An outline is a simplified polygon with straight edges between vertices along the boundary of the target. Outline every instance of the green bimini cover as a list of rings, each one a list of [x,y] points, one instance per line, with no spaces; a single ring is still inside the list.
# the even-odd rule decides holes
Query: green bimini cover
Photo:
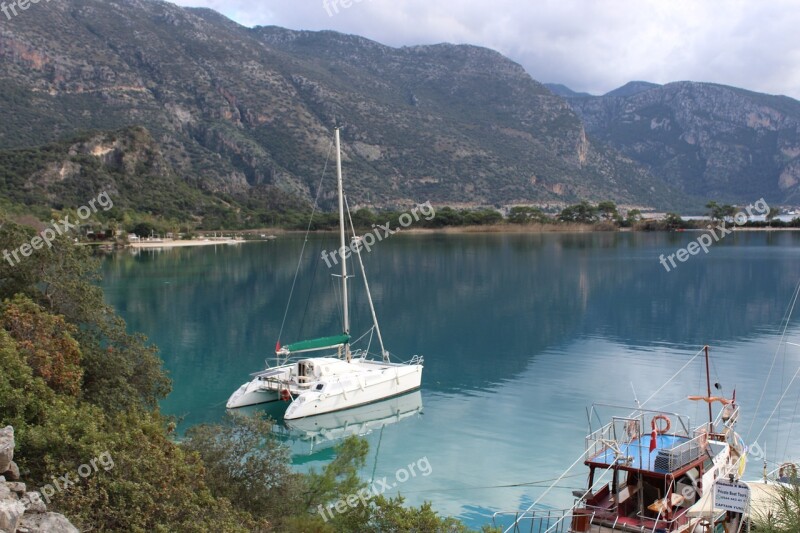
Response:
[[[303,341],[296,342],[283,347],[284,350],[295,353],[300,352],[319,350],[334,347],[348,343],[350,339],[350,335],[342,334],[342,335],[326,337]]]

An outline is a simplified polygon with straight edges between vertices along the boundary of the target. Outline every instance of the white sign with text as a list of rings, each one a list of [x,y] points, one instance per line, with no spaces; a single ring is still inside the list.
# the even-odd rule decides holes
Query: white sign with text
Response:
[[[720,509],[741,513],[746,512],[750,494],[750,489],[746,484],[739,482],[730,482],[718,479],[715,483],[715,500],[714,507]]]

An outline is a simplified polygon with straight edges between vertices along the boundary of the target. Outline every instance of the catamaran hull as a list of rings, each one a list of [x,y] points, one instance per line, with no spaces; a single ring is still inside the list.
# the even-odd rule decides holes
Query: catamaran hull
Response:
[[[266,388],[263,383],[259,383],[257,379],[242,385],[229,399],[226,404],[226,408],[232,409],[272,402],[280,400],[279,392]]]
[[[292,420],[347,409],[394,397],[420,388],[423,366],[419,364],[404,365],[392,365],[379,372],[372,372],[362,375],[356,374],[344,377],[334,383],[328,383],[322,393],[312,390],[304,392],[295,398],[287,409],[283,419]]]

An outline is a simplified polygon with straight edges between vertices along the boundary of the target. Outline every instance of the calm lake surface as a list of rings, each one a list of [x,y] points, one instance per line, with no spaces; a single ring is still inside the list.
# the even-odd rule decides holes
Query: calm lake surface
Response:
[[[786,312],[800,276],[800,232],[743,232],[730,236],[667,273],[658,258],[694,241],[700,233],[660,233],[396,235],[380,243],[364,258],[387,349],[403,359],[422,353],[426,364],[421,393],[320,420],[310,419],[293,428],[277,426],[299,469],[325,465],[338,438],[349,433],[363,434],[371,445],[365,479],[386,479],[414,505],[431,500],[439,513],[456,516],[475,526],[490,522],[493,511],[525,508],[584,451],[588,407],[594,402],[631,405],[648,397],[707,343],[712,347],[712,378],[729,397],[734,388],[743,413],[738,429],[749,445],[757,441],[771,462],[800,458],[799,386],[796,382],[778,408],[778,401],[800,364],[800,347],[779,345]],[[158,346],[174,381],[174,392],[162,403],[163,411],[183,418],[181,428],[222,419],[226,398],[273,355],[304,237],[289,236],[271,242],[116,254],[104,262],[104,287],[108,300],[127,320],[131,330],[145,332]],[[281,342],[340,333],[341,319],[332,273],[319,258],[321,251],[337,247],[335,235],[310,236]],[[690,415],[693,425],[702,423],[706,407],[681,400],[689,394],[705,394],[705,371],[700,358],[648,406]],[[585,486],[586,474],[581,465],[541,502],[558,509],[572,504],[571,491]],[[352,280],[354,338],[372,326],[359,276]],[[786,340],[800,344],[798,321],[790,320]],[[759,478],[762,462],[751,460],[745,478]],[[411,464],[430,465],[408,476]]]

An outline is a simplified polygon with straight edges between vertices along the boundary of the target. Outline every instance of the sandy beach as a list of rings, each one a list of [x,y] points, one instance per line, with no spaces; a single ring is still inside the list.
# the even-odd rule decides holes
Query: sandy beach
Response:
[[[244,243],[248,241],[240,239],[202,239],[200,240],[166,240],[133,242],[128,245],[132,248],[144,249],[163,248],[173,248],[218,245],[231,245]]]

